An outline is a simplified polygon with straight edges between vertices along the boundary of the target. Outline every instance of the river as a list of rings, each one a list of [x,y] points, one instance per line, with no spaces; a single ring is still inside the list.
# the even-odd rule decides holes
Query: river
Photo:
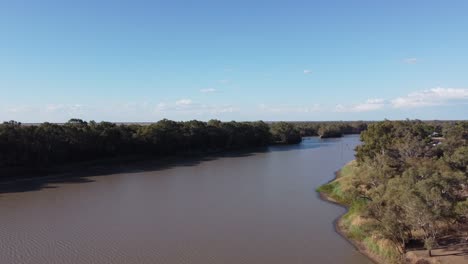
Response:
[[[340,139],[307,138],[298,146],[275,146],[263,151],[211,158],[199,161],[189,160],[169,166],[139,169],[86,177],[64,181],[54,180],[30,189],[2,189],[0,196],[0,263],[11,264],[28,264],[111,263],[115,264],[144,263],[190,264],[231,263],[239,264],[348,263],[353,264],[372,263],[358,252],[334,230],[333,221],[346,210],[342,207],[320,200],[314,188],[332,179],[335,171],[353,158],[354,148],[359,142],[358,136],[348,136]]]

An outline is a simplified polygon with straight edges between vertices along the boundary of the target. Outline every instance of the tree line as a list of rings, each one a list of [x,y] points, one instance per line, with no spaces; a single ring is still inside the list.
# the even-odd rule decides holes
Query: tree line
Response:
[[[47,123],[32,125],[11,121],[0,124],[0,167],[46,167],[74,162],[139,155],[148,155],[159,156],[196,153],[204,153],[260,147],[264,147],[273,144],[299,144],[304,136],[315,136],[324,131],[339,129],[337,136],[350,133],[359,133],[366,127],[365,123],[359,122],[321,122],[280,122],[266,123],[261,121],[255,122],[222,122],[218,120],[211,120],[207,122],[195,121],[178,122],[165,119],[151,124],[119,124],[107,122],[84,121],[80,119],[72,119],[63,124]]]
[[[359,134],[363,131],[367,129],[368,124],[373,123],[368,121],[367,122],[361,121],[324,121],[322,122],[293,122],[299,131],[302,137],[309,136],[319,136],[323,138],[341,137],[348,134]]]
[[[25,125],[12,121],[3,123],[0,127],[0,167],[48,166],[73,162],[134,155],[152,155],[156,156],[173,155],[183,153],[208,152],[267,146],[270,142],[272,137],[269,125],[263,122],[222,122],[215,120],[204,122],[197,121],[177,122],[165,119],[149,125],[127,124],[118,124],[107,122],[88,122],[78,119],[72,119],[64,124],[43,123],[38,125]]]

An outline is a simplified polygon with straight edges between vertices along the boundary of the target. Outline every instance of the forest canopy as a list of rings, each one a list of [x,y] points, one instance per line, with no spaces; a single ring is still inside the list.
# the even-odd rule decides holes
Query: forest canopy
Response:
[[[162,156],[182,154],[205,153],[261,147],[267,146],[271,144],[298,144],[304,136],[316,136],[320,126],[330,127],[330,123],[290,123],[282,122],[266,123],[261,121],[255,122],[222,122],[218,120],[211,120],[207,122],[195,121],[178,122],[165,119],[155,123],[145,124],[119,124],[107,122],[84,121],[80,119],[72,119],[62,124],[49,123],[35,124],[23,124],[13,121],[5,122],[0,125],[0,168],[13,167],[41,168],[74,162],[140,155]],[[340,123],[344,133],[360,131],[363,127],[360,122],[358,127],[352,123],[345,125]]]

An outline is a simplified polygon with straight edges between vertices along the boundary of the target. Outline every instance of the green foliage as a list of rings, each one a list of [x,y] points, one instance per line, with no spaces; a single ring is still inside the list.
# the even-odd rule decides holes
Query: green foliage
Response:
[[[319,186],[316,191],[323,194],[339,203],[349,206],[349,212],[358,210],[366,203],[365,199],[354,199],[357,191],[355,179],[354,175],[355,175],[357,168],[355,162],[351,162],[342,168],[337,175],[338,178],[326,184]]]
[[[463,201],[460,201],[455,204],[455,209],[454,211],[457,218],[458,219],[463,220],[467,220],[468,218],[468,198]]]
[[[323,125],[319,127],[318,133],[321,138],[328,138],[341,137],[343,136],[343,132],[342,128],[336,125]]]
[[[271,125],[271,132],[273,136],[274,141],[280,143],[287,144],[291,144],[298,143],[302,141],[302,138],[299,131],[293,124],[285,122],[276,122]]]
[[[401,254],[396,249],[392,247],[384,246],[379,245],[377,241],[372,237],[366,237],[363,241],[363,242],[367,249],[368,249],[373,253],[383,258],[388,262],[386,263],[401,263],[401,258],[402,260]]]
[[[367,230],[364,229],[363,226],[359,225],[352,225],[350,221],[347,225],[348,225],[347,234],[349,238],[354,240],[361,241],[365,240],[367,237]]]
[[[213,119],[207,123],[193,120],[186,122],[177,122],[165,119],[151,125],[128,125],[105,122],[97,123],[93,121],[88,122],[78,119],[72,119],[63,125],[47,123],[37,125],[25,125],[12,121],[0,124],[0,167],[46,167],[64,163],[130,155],[155,155],[159,156],[183,153],[199,153],[267,146],[271,141],[270,126],[263,122],[221,122]]]
[[[328,121],[326,122],[291,122],[296,126],[300,133],[302,137],[311,136],[334,137],[340,137],[346,134],[358,134],[367,129],[368,123],[370,122],[356,121],[345,121],[347,122],[339,121]]]
[[[341,191],[341,187],[339,182],[335,181],[323,185],[318,188],[317,189],[318,192],[325,194],[329,197],[341,203],[345,203],[344,202],[343,192]]]
[[[372,123],[361,135],[362,144],[356,150],[356,165],[343,168],[341,177],[317,190],[328,194],[336,200],[351,206],[349,212],[342,218],[350,236],[356,239],[367,241],[368,247],[382,255],[383,249],[370,241],[376,241],[369,238],[371,234],[385,241],[391,241],[400,254],[404,253],[408,240],[419,240],[423,242],[428,251],[436,247],[438,239],[447,232],[446,223],[461,223],[467,220],[468,212],[468,205],[466,193],[468,192],[468,122],[429,123],[418,121],[387,121]],[[358,216],[366,218],[371,224],[362,226],[353,224],[353,219]],[[442,132],[442,137],[433,132]]]
[[[84,161],[133,155],[154,155],[158,156],[194,153],[202,153],[267,146],[272,143],[295,144],[301,142],[303,136],[311,136],[316,134],[319,127],[325,125],[339,125],[344,133],[359,132],[368,125],[363,122],[323,122],[319,123],[309,122],[280,122],[269,124],[262,122],[222,122],[218,120],[211,120],[207,122],[196,121],[178,122],[165,119],[148,125],[130,124],[118,124],[107,122],[84,121],[80,119],[72,119],[64,124],[57,124],[45,123],[37,125],[26,125],[13,121],[0,124],[0,167],[16,167],[41,168],[78,161]]]
[[[445,157],[447,162],[453,167],[457,169],[462,170],[468,171],[468,146],[460,146],[462,147],[455,148],[452,153],[446,153]]]

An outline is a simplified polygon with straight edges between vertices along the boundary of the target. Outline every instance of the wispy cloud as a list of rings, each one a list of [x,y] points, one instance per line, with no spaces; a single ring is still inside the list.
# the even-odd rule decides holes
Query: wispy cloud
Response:
[[[415,64],[419,62],[419,59],[414,57],[409,57],[411,58],[405,58],[403,61],[404,63],[409,64]]]
[[[313,72],[311,70],[307,69],[303,70],[303,73],[306,74],[310,74]]]
[[[34,111],[34,107],[27,105],[16,105],[14,106],[8,106],[4,108],[4,111],[8,113],[14,114],[19,113],[29,112]]]
[[[168,104],[163,102],[159,103],[158,103],[155,108],[155,111],[157,112],[166,111],[164,110],[168,109]]]
[[[79,115],[89,110],[87,106],[80,104],[47,104],[45,105],[24,105],[8,107],[6,109],[7,112],[14,113],[19,113],[40,114],[52,114],[50,115],[58,114]]]
[[[391,105],[395,108],[409,108],[429,106],[449,104],[455,102],[468,100],[468,89],[441,88],[434,88],[428,90],[420,91],[411,93],[406,96],[396,98],[391,101]]]
[[[45,106],[45,111],[49,113],[54,112],[66,112],[70,114],[78,114],[82,113],[85,109],[85,106],[81,104],[49,104]]]
[[[21,105],[7,106],[0,107],[0,119],[7,120],[14,119],[14,120],[30,122],[40,122],[47,121],[58,122],[62,122],[66,121],[71,118],[81,118],[87,114],[92,113],[92,109],[86,105],[80,104],[47,104],[45,105]]]
[[[367,99],[366,102],[349,106],[347,106],[340,104],[336,105],[335,110],[335,112],[363,112],[379,110],[384,108],[385,106],[385,100],[383,99]]]
[[[200,92],[203,93],[212,93],[217,92],[217,89],[213,88],[203,88],[205,89],[201,89]]]
[[[214,115],[224,113],[232,113],[240,110],[232,105],[225,104],[221,105],[213,104],[207,104],[195,102],[190,99],[181,99],[172,103],[170,102],[162,102],[156,105],[155,112],[159,114],[170,115],[180,114],[188,116],[189,118],[193,118],[191,115],[197,116],[210,115]]]
[[[119,122],[130,121],[136,122],[151,121],[156,121],[164,118],[168,118],[176,120],[188,120],[196,118],[201,120],[215,118],[221,119],[229,117],[233,113],[241,112],[239,108],[231,104],[201,103],[188,98],[183,98],[179,100],[169,101],[164,101],[156,103],[146,102],[135,102],[113,103],[91,106],[80,104],[57,104],[35,105],[0,105],[0,121],[16,120],[22,122],[65,122],[72,118],[80,118],[86,120],[102,120]]]
[[[226,84],[230,82],[230,80],[226,79],[223,79],[216,81],[221,84]]]
[[[386,114],[397,109],[407,109],[447,105],[468,104],[468,89],[456,88],[439,88],[417,91],[399,97],[383,98],[373,98],[357,103],[331,105],[314,103],[308,104],[244,104],[242,110],[237,106],[230,104],[222,104],[214,102],[201,102],[188,98],[181,98],[177,100],[169,100],[157,102],[144,101],[140,102],[120,102],[90,105],[79,103],[30,105],[26,104],[16,105],[0,104],[0,121],[13,120],[24,122],[41,122],[45,121],[58,122],[64,122],[71,118],[81,118],[87,120],[93,119],[115,121],[156,121],[163,118],[170,118],[178,120],[219,118],[232,119],[243,115],[248,118],[292,118],[290,117],[301,118],[311,117],[313,113],[321,113],[315,116],[319,118],[331,112],[340,113],[362,113],[376,111],[381,111]]]
[[[340,104],[336,105],[334,111],[337,112],[365,112],[379,110],[387,108],[413,108],[434,106],[441,105],[449,105],[464,102],[468,103],[468,89],[440,88],[435,88],[426,90],[413,92],[407,95],[387,100],[381,99],[369,99],[363,103],[351,105],[346,105]]]
[[[177,106],[188,106],[192,104],[192,100],[190,99],[181,99],[175,102],[176,107]]]
[[[311,106],[306,106],[286,105],[277,105],[273,106],[265,104],[260,104],[258,107],[260,111],[264,112],[277,113],[309,113],[318,112],[322,110],[321,106],[319,104],[315,104]]]

